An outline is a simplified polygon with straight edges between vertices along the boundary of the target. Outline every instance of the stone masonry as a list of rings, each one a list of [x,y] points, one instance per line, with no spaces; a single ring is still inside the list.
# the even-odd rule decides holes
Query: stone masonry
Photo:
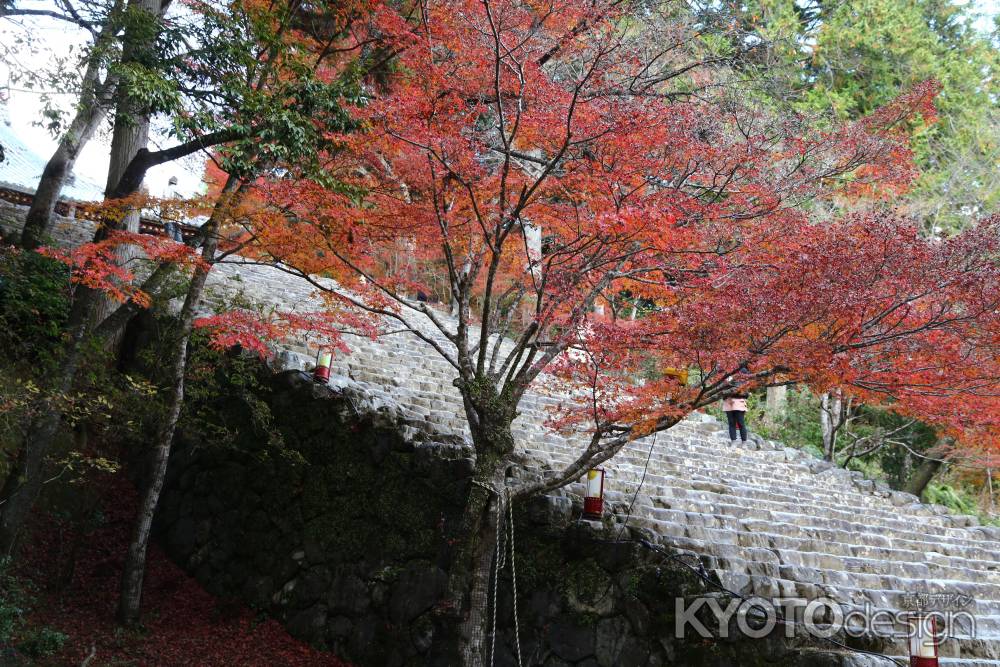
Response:
[[[857,609],[865,605],[896,610],[911,608],[922,595],[949,595],[968,603],[963,609],[975,616],[975,628],[955,628],[941,648],[944,664],[968,667],[1000,666],[1000,528],[979,526],[975,517],[955,515],[855,473],[833,467],[802,452],[755,437],[747,448],[731,447],[720,423],[697,413],[663,434],[637,440],[606,466],[608,521],[621,521],[641,479],[647,454],[651,451],[649,467],[628,524],[671,552],[692,554],[724,585],[741,593],[765,597],[828,598]],[[425,343],[410,335],[389,335],[373,340],[359,337],[348,341],[352,352],[336,359],[332,387],[360,387],[374,407],[398,405],[404,421],[404,438],[421,432],[459,439],[468,435],[452,368]],[[543,388],[524,397],[514,429],[520,460],[519,474],[529,475],[568,464],[583,445],[581,438],[555,433],[544,426],[549,411],[569,398]],[[317,309],[313,289],[305,282],[272,269],[227,264],[213,271],[207,309],[236,292],[267,305],[306,311]],[[303,340],[289,342],[277,355],[284,368],[307,368],[315,349]],[[908,650],[900,640],[881,646],[882,650],[903,660]],[[580,499],[583,485],[575,484],[553,496]],[[428,321],[417,323],[429,335],[435,335]]]

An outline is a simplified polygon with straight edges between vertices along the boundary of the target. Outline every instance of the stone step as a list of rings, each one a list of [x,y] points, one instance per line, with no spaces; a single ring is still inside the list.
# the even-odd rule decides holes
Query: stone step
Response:
[[[817,567],[817,557],[838,558],[846,571],[878,571],[877,563],[886,563],[888,567],[920,576],[930,577],[952,571],[962,575],[955,578],[1000,584],[1000,572],[997,561],[955,558],[917,549],[902,549],[888,541],[878,545],[861,545],[849,540],[850,533],[827,535],[821,540],[813,533],[798,526],[767,523],[768,530],[746,530],[744,522],[722,521],[729,517],[714,517],[711,526],[704,516],[669,510],[655,510],[651,515],[641,514],[648,527],[661,534],[679,535],[747,548],[769,550],[776,553],[783,564]]]
[[[761,500],[747,503],[746,512],[788,513],[789,506],[801,509],[804,505],[819,512],[827,522],[847,522],[852,529],[863,530],[877,530],[886,529],[899,534],[913,533],[911,520],[901,518],[891,518],[891,514],[880,516],[865,514],[863,508],[843,509],[817,499],[814,503],[804,498],[792,498],[789,505]],[[684,476],[658,474],[646,471],[646,483],[652,488],[671,488],[677,485],[681,488],[689,485],[691,480],[705,482],[703,488],[708,489],[713,485],[719,490],[721,484],[697,473],[677,471]],[[995,543],[965,529],[937,526],[940,533],[953,541],[972,547],[992,547]],[[727,494],[714,493],[711,499],[733,505],[727,498],[739,497],[737,493]],[[678,505],[684,502],[697,503],[698,498],[676,498]],[[768,488],[757,486],[756,490],[763,494],[768,494]],[[642,471],[636,471],[633,482],[638,483]],[[741,481],[742,486],[753,488],[751,482]],[[925,525],[934,526],[935,522],[929,517]],[[614,483],[615,477],[609,474],[610,483]],[[706,490],[705,495],[713,494]]]
[[[864,507],[860,508],[855,506],[848,510],[840,503],[827,500],[828,494],[820,493],[805,487],[789,484],[776,488],[758,483],[759,478],[747,475],[725,477],[721,476],[711,477],[694,471],[700,469],[693,466],[664,466],[646,474],[647,480],[652,476],[655,478],[658,472],[668,472],[661,477],[674,480],[699,479],[707,483],[705,489],[734,484],[753,492],[754,496],[764,501],[768,497],[778,497],[800,507],[806,500],[815,503],[817,507],[828,507],[839,512],[856,516],[858,511],[865,511],[871,503],[875,511],[865,516],[866,520],[881,517],[890,522],[900,525],[911,525],[910,521],[899,516],[906,511],[899,508],[892,508],[898,511],[882,510],[877,507],[875,496],[854,496],[864,501]],[[924,525],[943,527],[945,533],[960,539],[966,539],[975,542],[985,542],[991,545],[996,543],[969,533],[965,528],[954,528],[949,517],[920,513]],[[608,478],[613,481],[615,471],[624,482],[637,482],[641,478],[642,466],[612,468]],[[791,496],[781,493],[780,488],[801,488],[801,495]],[[673,486],[674,482],[666,485]],[[674,475],[668,473],[680,473]]]
[[[678,476],[671,485],[648,490],[648,494],[663,497],[702,497],[707,500],[711,496],[729,496],[746,503],[800,507],[806,504],[818,510],[832,509],[839,512],[843,511],[843,505],[828,502],[826,494],[810,494],[806,496],[791,496],[771,487],[764,488],[746,485],[728,485],[723,482],[711,482],[707,483],[688,480]],[[861,514],[866,517],[876,517],[890,519],[898,519],[901,514],[880,508],[873,498],[871,503],[859,508],[855,507],[851,510],[854,515]],[[624,493],[634,492],[639,478],[621,486]],[[934,520],[928,521],[927,525],[943,525],[944,519],[933,517]]]
[[[885,577],[900,577],[911,580],[964,582],[974,584],[991,597],[997,595],[1000,587],[1000,578],[969,567],[959,567],[909,561],[887,561],[837,553],[829,546],[814,542],[804,542],[800,545],[790,545],[781,548],[753,546],[741,541],[739,533],[670,522],[652,520],[646,517],[637,517],[630,525],[650,530],[675,544],[679,541],[690,540],[708,545],[709,553],[722,557],[739,559],[748,563],[761,563],[767,566],[775,566],[775,572],[782,567],[789,569],[786,573],[812,583],[844,583],[841,576],[837,582],[832,582],[829,575],[818,578],[823,571],[846,574],[868,587],[881,589],[885,587]],[[783,536],[772,536],[779,539]]]
[[[973,608],[981,617],[984,636],[951,640],[941,664],[962,667],[1000,667],[997,652],[1000,648],[1000,543],[985,532],[966,529],[975,519],[948,514],[838,470],[822,471],[823,465],[802,452],[766,442],[750,447],[731,447],[722,423],[699,413],[657,436],[638,439],[605,465],[609,472],[606,501],[621,517],[646,473],[628,525],[653,531],[665,545],[694,554],[721,577],[754,593],[782,592],[809,598],[832,594],[847,602],[870,601],[903,606],[907,592],[952,590],[976,593]],[[335,359],[334,368],[403,408],[411,426],[438,433],[468,433],[461,396],[452,383],[457,371],[426,342],[408,335],[385,335],[374,339],[348,335],[352,353]],[[524,474],[560,469],[576,458],[588,440],[585,433],[556,434],[545,425],[554,409],[580,399],[552,385],[526,394],[514,429],[519,448],[529,460]],[[224,267],[211,275],[215,287],[239,272],[248,288],[280,304],[295,303],[306,309],[316,306],[312,288],[302,281],[244,267]],[[451,344],[427,317],[415,314],[413,324],[424,335],[448,349]],[[309,357],[307,340],[292,340],[288,348]],[[856,655],[844,653],[843,667],[864,667]],[[456,325],[447,313],[435,311],[435,317],[448,328]],[[581,496],[583,486],[574,483],[564,492]],[[889,649],[903,657],[907,648],[894,642]],[[645,472],[646,455],[651,442],[656,444]]]
[[[912,530],[909,523],[872,513],[863,508],[848,511],[829,507],[813,499],[800,499],[796,502],[769,501],[736,493],[722,493],[718,486],[715,491],[708,490],[709,486],[698,482],[675,478],[675,486],[662,485],[653,487],[644,487],[640,494],[656,500],[655,506],[683,508],[687,505],[706,507],[716,504],[739,507],[748,512],[769,512],[772,519],[786,515],[819,517],[825,519],[829,525],[842,529],[848,524],[851,530],[859,530],[858,523],[863,525],[862,532],[875,532],[905,539],[925,536],[922,532]],[[939,536],[946,538],[949,543],[974,549],[992,550],[994,543],[966,529],[940,527]],[[624,489],[621,493],[626,496],[634,495],[634,487]],[[730,514],[740,512],[732,509],[726,512]],[[799,521],[785,521],[796,525]],[[928,520],[927,525],[935,525]]]
[[[817,569],[807,573],[810,578],[821,577],[816,581],[783,578],[781,564],[744,560],[736,550],[726,549],[727,545],[715,545],[691,538],[663,536],[664,545],[683,553],[693,554],[710,570],[724,572],[728,579],[722,583],[733,591],[743,594],[751,593],[770,599],[781,597],[801,597],[809,600],[826,596],[838,602],[862,605],[867,602],[884,609],[903,609],[919,595],[964,595],[972,599],[967,609],[974,614],[988,616],[1000,616],[1000,601],[995,596],[995,586],[947,579],[926,580],[892,576],[878,577],[878,584],[866,587],[854,585],[854,581],[868,581],[874,584],[876,579],[871,576],[834,570]]]
[[[716,516],[727,516],[742,520],[754,520],[770,523],[797,526],[807,530],[815,531],[817,535],[822,535],[824,531],[829,531],[828,535],[873,535],[879,538],[888,538],[891,544],[895,539],[917,541],[927,536],[915,531],[884,531],[866,524],[827,518],[819,514],[808,514],[766,510],[728,502],[728,498],[713,502],[684,499],[666,498],[660,499],[653,497],[654,505],[659,504],[661,509],[674,509],[683,511]],[[964,541],[948,539],[927,544],[928,548],[937,545],[943,546],[947,555],[955,555],[976,560],[991,560],[991,555],[996,553]],[[651,513],[655,515],[655,507]]]

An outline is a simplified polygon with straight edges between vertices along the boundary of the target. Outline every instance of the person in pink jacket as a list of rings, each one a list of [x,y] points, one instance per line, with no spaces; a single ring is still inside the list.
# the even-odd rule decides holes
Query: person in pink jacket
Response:
[[[724,396],[723,403],[723,410],[727,417],[728,426],[730,439],[733,445],[737,445],[737,439],[736,435],[738,427],[742,442],[745,446],[748,438],[748,433],[745,421],[748,395],[743,393],[734,393]]]

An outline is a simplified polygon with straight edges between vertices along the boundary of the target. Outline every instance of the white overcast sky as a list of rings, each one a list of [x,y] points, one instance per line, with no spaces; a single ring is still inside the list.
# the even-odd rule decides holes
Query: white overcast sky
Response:
[[[37,153],[47,158],[55,148],[55,140],[47,130],[37,125],[41,115],[42,104],[37,92],[28,91],[11,80],[11,71],[0,62],[0,100],[5,99],[12,128]],[[19,27],[8,21],[0,20],[0,44],[11,44],[17,31],[31,30],[41,51],[35,56],[21,58],[21,67],[51,67],[55,57],[68,55],[72,44],[83,45],[85,37],[82,31],[74,32],[56,20],[42,18],[23,21]],[[169,177],[178,177],[180,193],[195,193],[201,186],[201,158],[196,156],[183,164],[174,163],[153,168],[147,176],[146,185],[153,195],[165,194]],[[77,172],[100,185],[105,184],[108,162],[109,133],[106,129],[89,143],[77,163]],[[1000,0],[968,0],[970,4],[980,16],[979,27],[985,31],[992,29],[992,19],[1000,10]],[[67,111],[73,101],[72,95],[56,98]],[[46,7],[51,4],[46,0],[22,3],[28,6]],[[153,144],[169,144],[169,140],[154,136]]]
[[[0,44],[12,44],[17,35],[30,30],[38,52],[32,55],[23,53],[17,57],[17,66],[23,67],[52,68],[58,56],[65,57],[79,51],[89,36],[81,30],[75,31],[62,22],[46,18],[32,18],[18,21],[0,20]],[[13,81],[11,69],[0,61],[0,114],[5,99],[7,114],[13,131],[38,154],[47,159],[56,148],[56,140],[48,130],[38,124],[42,116],[43,103],[38,92],[25,89],[23,85]],[[204,157],[197,154],[188,159],[154,167],[148,173],[144,184],[152,195],[167,195],[167,183],[171,176],[177,176],[179,183],[176,190],[183,194],[191,194],[200,191]],[[103,187],[106,181],[109,158],[110,124],[106,124],[85,148],[77,162],[76,173]],[[60,107],[68,112],[75,99],[72,95],[52,96]],[[158,133],[154,132],[150,148],[170,146],[173,142]],[[28,1],[17,3],[26,7],[49,8],[52,4],[47,0]]]

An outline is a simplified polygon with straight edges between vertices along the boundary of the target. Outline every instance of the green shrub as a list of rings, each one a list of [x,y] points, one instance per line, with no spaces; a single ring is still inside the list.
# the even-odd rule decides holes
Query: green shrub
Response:
[[[53,655],[59,651],[68,639],[68,635],[46,627],[29,630],[17,646],[19,651],[33,658],[42,658]]]
[[[10,562],[9,558],[0,559],[0,646],[10,644],[16,631],[21,624],[25,611],[26,596],[20,583],[10,572]]]
[[[860,471],[867,479],[885,479],[886,475],[880,460],[872,457],[865,458],[852,458],[846,467],[851,470]]]
[[[61,263],[36,253],[0,248],[0,353],[12,360],[22,360],[32,362],[49,361],[60,342],[68,316],[70,301],[68,269]]]
[[[61,649],[68,639],[68,635],[48,627],[28,628],[24,627],[25,619],[29,606],[34,602],[30,584],[14,576],[10,570],[10,558],[0,559],[0,647],[13,646],[21,653],[36,659],[53,655]]]
[[[975,515],[979,514],[979,510],[973,497],[965,490],[948,484],[931,482],[923,494],[926,502],[942,505],[958,513]]]
[[[223,351],[215,349],[209,342],[206,332],[197,330],[191,337],[187,370],[186,398],[179,426],[189,439],[223,446],[246,446],[253,442],[252,450],[264,456],[269,449],[284,451],[285,445],[280,430],[276,428],[268,401],[271,391],[269,383],[270,371],[259,357],[234,349]]]
[[[805,450],[818,457],[823,456],[822,433],[819,418],[820,413],[819,398],[806,388],[793,386],[787,389],[787,401],[784,417],[771,428],[760,427],[766,436],[783,442],[789,446]]]

